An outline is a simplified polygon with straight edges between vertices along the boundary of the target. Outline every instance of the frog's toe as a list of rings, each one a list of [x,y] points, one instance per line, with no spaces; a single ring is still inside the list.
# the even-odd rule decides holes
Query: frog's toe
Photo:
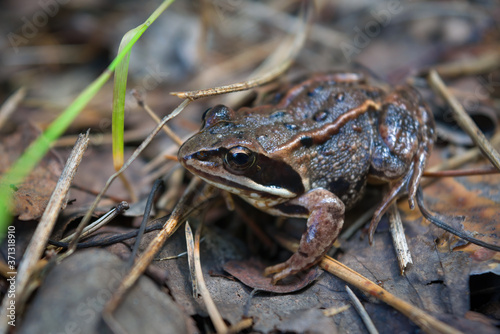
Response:
[[[292,268],[288,262],[290,261],[287,261],[273,266],[267,267],[264,271],[264,276],[268,276],[272,274],[274,274],[271,281],[273,285],[277,284],[278,282],[279,281],[283,279],[300,271],[300,269]]]
[[[278,273],[286,269],[287,267],[286,262],[284,262],[279,264],[265,268],[264,272],[264,276],[268,276],[272,274]]]
[[[273,266],[267,267],[264,271],[264,275],[267,276],[273,274],[272,283],[275,284],[279,281],[291,275],[293,275],[299,272],[307,269],[311,267],[318,262],[319,259],[321,259],[321,255],[318,259],[314,257],[310,257],[304,254],[297,252],[292,255],[287,261]]]

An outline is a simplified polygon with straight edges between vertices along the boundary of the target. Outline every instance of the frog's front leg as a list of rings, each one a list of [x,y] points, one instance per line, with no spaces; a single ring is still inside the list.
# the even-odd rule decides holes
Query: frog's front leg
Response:
[[[307,231],[302,235],[298,250],[285,262],[265,269],[264,276],[274,274],[272,281],[274,285],[280,280],[315,265],[330,248],[337,237],[343,225],[345,208],[344,203],[335,195],[329,191],[319,188],[310,191],[294,199],[280,205],[279,209],[289,216],[303,217],[303,215],[294,212],[299,212],[302,208],[306,209],[308,214]]]

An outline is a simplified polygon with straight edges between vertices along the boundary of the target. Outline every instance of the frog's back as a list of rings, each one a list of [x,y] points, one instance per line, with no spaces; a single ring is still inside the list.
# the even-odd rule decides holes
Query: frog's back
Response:
[[[316,142],[312,139],[347,112],[361,106],[367,100],[379,101],[383,92],[378,88],[366,85],[359,77],[348,76],[340,77],[334,74],[313,76],[288,89],[286,95],[281,96],[258,116],[253,108],[253,117],[266,117],[266,119],[250,120],[248,124],[257,122],[261,124],[256,137],[265,150],[279,156],[305,176],[303,181],[306,189],[323,188],[333,192],[349,207],[360,197],[365,186],[369,168],[376,123],[374,113],[363,113],[340,127],[338,133],[330,136],[324,141]]]

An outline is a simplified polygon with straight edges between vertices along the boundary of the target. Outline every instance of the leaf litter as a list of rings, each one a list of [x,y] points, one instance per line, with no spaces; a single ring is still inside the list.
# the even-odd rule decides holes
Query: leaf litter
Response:
[[[318,16],[319,22],[334,35],[338,30],[349,36],[345,41],[356,53],[348,54],[317,36],[319,29],[316,23],[311,38],[296,62],[296,68],[318,71],[332,68],[335,63],[346,68],[354,58],[394,84],[417,69],[450,61],[450,57],[470,59],[498,44],[498,33],[487,24],[492,21],[486,11],[498,12],[498,7],[487,8],[467,2],[469,10],[452,5],[447,10],[449,16],[430,15],[428,19],[413,19],[415,12],[426,13],[434,6],[436,14],[442,10],[439,4],[418,2],[404,5],[401,12],[394,16],[382,32],[361,49],[352,42],[357,37],[353,26],[363,29],[373,13],[382,13],[385,7],[354,7],[346,2],[328,4]],[[473,316],[474,295],[469,284],[472,275],[498,274],[498,254],[463,242],[430,224],[416,211],[410,211],[404,199],[399,206],[414,264],[400,277],[385,217],[378,227],[373,245],[369,246],[361,231],[341,244],[337,259],[396,295],[463,331],[495,332],[495,320],[478,322]],[[271,258],[269,251],[247,244],[241,221],[235,213],[216,214],[218,219],[205,226],[201,246],[201,263],[207,287],[224,320],[234,326],[244,317],[252,317],[254,324],[251,331],[260,332],[365,332],[365,327],[352,307],[332,317],[325,317],[321,310],[344,307],[350,303],[342,281],[327,273],[306,281],[306,285],[287,295],[255,290],[255,278],[245,284],[245,276],[251,277],[255,269],[288,256],[282,250]],[[155,278],[150,291],[137,296],[141,307],[131,305],[126,301],[136,296],[133,291],[118,308],[114,317],[133,328],[139,324],[153,332],[175,324],[180,332],[205,331],[210,322],[203,301],[192,296],[187,259],[182,256],[173,260],[157,261],[150,265],[145,275]],[[109,281],[109,268],[121,267],[118,260],[102,252],[80,251],[53,268],[27,307],[20,331],[26,331],[38,324],[49,332],[73,324],[72,318],[54,323],[38,316],[49,307],[52,318],[86,303],[86,298],[101,287],[93,284]],[[428,208],[457,228],[473,232],[475,237],[498,245],[498,175],[439,179],[423,190]],[[211,23],[223,28],[212,39],[218,57],[199,57],[198,61],[206,68],[228,62],[237,54],[254,48],[243,38],[254,41],[271,31],[278,36],[281,32],[240,12],[245,5],[232,7],[222,0],[217,13],[220,20]],[[354,289],[379,332],[417,332],[418,327],[394,309]],[[176,102],[165,95],[168,91],[176,91],[197,79],[188,77],[197,71],[192,54],[174,77],[157,80],[157,89],[146,90],[148,99],[156,110],[172,110]],[[39,176],[27,182],[34,190],[37,205],[26,210],[28,219],[34,219],[43,212],[42,203],[51,191],[49,182],[37,183],[41,180],[57,180],[62,163],[53,157]],[[89,155],[86,160],[95,163],[95,168],[89,168],[82,184],[87,187],[94,181],[97,189],[111,173],[103,170],[101,161],[110,150],[103,145],[101,155]],[[201,112],[216,101],[212,98],[200,102],[182,115],[183,119],[173,123],[173,129],[183,135],[192,130],[178,124],[199,124]],[[437,145],[433,153],[431,165],[463,152],[462,139]],[[482,78],[473,73],[471,79],[492,93],[476,101],[499,104],[493,75],[499,70],[489,70]],[[179,229],[155,257],[167,257],[185,252],[184,234]],[[152,159],[172,143],[161,135],[141,159]],[[126,218],[115,221],[115,226],[103,228],[101,232],[116,233],[134,228],[138,223]],[[123,259],[129,256],[132,240],[107,247]],[[199,45],[182,43],[198,43],[190,39],[180,40],[171,35],[173,45],[181,45],[180,50],[196,50]],[[65,43],[71,42],[71,36],[54,29],[52,20],[48,31]],[[226,71],[213,80],[227,77],[227,82],[237,82],[232,66],[222,67]],[[263,5],[286,14],[291,5],[277,2]],[[237,263],[247,265],[240,268],[236,279],[225,270]],[[157,232],[145,234],[141,244],[142,251]],[[190,5],[182,4],[177,8],[185,16]],[[11,150],[10,139],[1,139],[5,150]],[[96,19],[88,22],[94,29],[104,22]],[[77,322],[89,319],[81,315],[75,319],[79,327],[89,324]],[[485,167],[488,163],[476,162],[464,167]],[[70,7],[71,14],[81,19],[82,12]],[[55,69],[52,81],[64,73],[61,69]],[[122,189],[110,194],[119,197],[126,196]],[[255,27],[245,35],[241,30],[249,25]],[[483,43],[483,51],[474,48],[473,43]],[[92,322],[89,332],[100,326],[98,322]],[[453,216],[464,216],[464,220],[446,219]],[[463,14],[474,19],[466,21],[459,17]],[[106,110],[104,102],[94,110]],[[195,15],[187,15],[191,21],[198,22]],[[411,47],[418,39],[420,48]],[[88,41],[90,46],[96,47],[95,41]],[[18,141],[24,137],[17,133]],[[152,310],[141,315],[142,310]]]

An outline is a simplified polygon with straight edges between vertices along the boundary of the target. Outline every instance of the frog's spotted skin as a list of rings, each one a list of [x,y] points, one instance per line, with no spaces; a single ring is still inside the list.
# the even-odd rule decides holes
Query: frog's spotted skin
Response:
[[[389,93],[367,83],[363,75],[356,73],[335,73],[311,76],[271,98],[271,104],[235,111],[223,105],[215,106],[204,114],[205,125],[202,130],[184,143],[179,152],[179,159],[186,168],[211,184],[240,196],[259,209],[275,215],[308,218],[307,229],[301,240],[299,249],[287,262],[267,269],[266,274],[274,273],[273,282],[314,265],[331,246],[338,235],[343,223],[344,210],[355,204],[361,197],[368,179],[389,182],[393,190],[384,200],[375,218],[373,226],[401,191],[416,188],[434,140],[434,127],[432,115],[412,87],[400,87]]]

